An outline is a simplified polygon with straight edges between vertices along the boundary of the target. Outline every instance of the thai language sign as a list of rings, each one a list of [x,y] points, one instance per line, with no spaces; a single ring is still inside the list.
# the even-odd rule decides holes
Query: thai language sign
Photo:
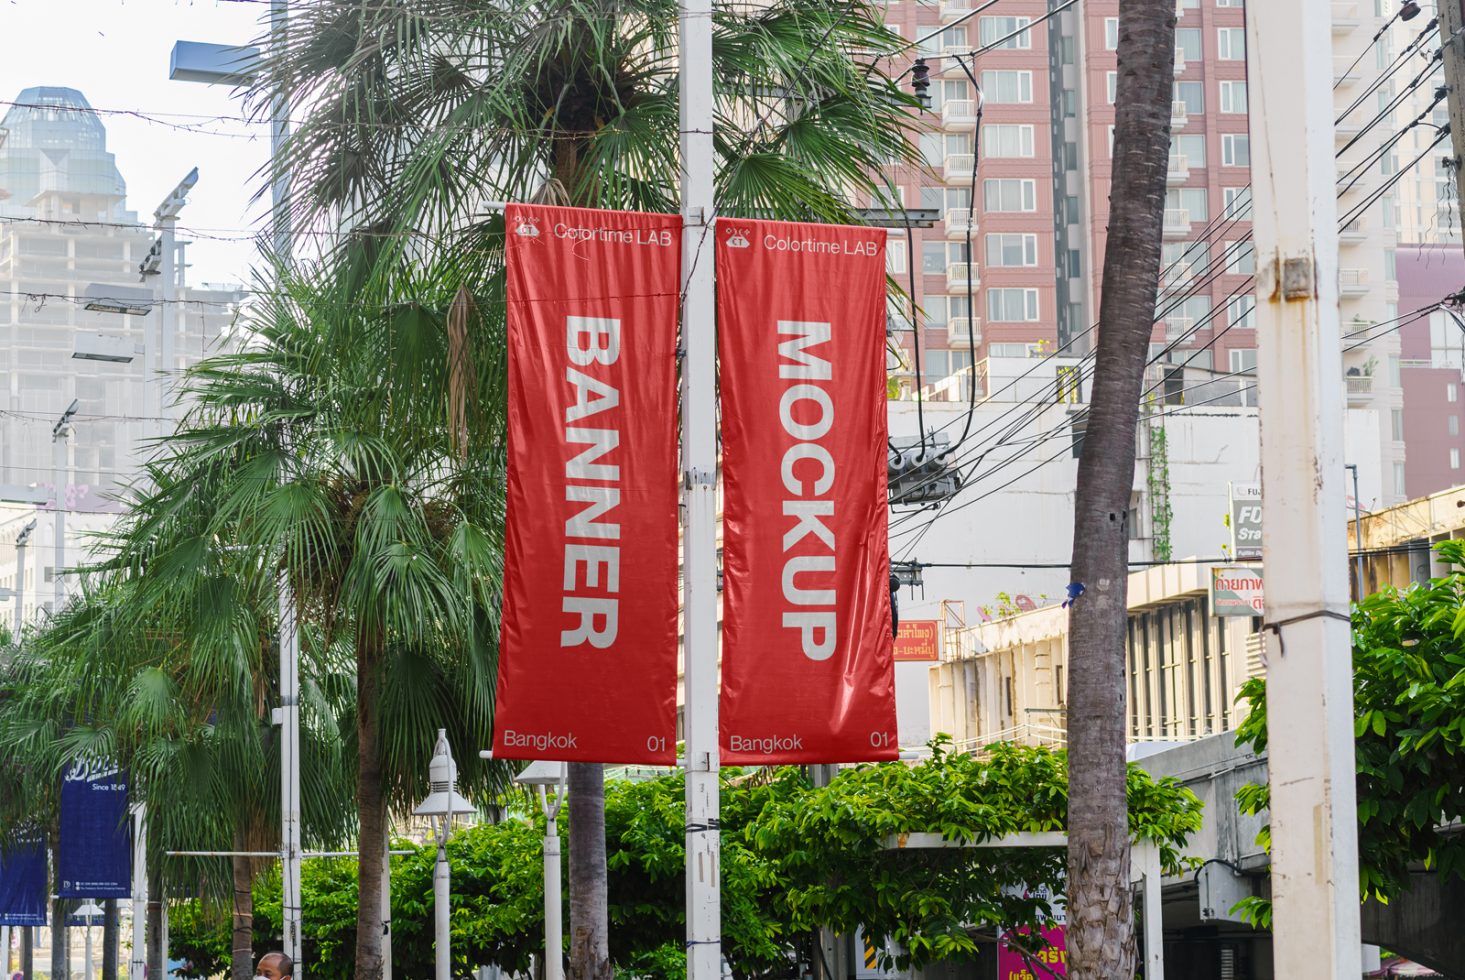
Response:
[[[678,616],[676,381],[681,222],[680,216],[513,205],[507,211],[509,402],[509,462],[503,610],[493,751],[501,758],[665,764],[675,763]]]
[[[753,764],[857,761],[897,758],[888,549],[884,230],[769,221],[719,221],[717,227],[718,325],[724,464],[724,613],[720,740],[724,762]]]
[[[940,659],[940,621],[914,620],[900,622],[894,642],[894,660],[898,662],[937,661]]]
[[[1211,568],[1210,599],[1213,612],[1216,616],[1239,616],[1257,617],[1265,615],[1263,574],[1261,568],[1244,566],[1227,566]]]

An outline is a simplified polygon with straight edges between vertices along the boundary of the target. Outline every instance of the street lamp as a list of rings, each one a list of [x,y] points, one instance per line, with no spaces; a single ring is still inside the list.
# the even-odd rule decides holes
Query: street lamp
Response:
[[[92,927],[103,923],[105,914],[103,909],[96,904],[94,900],[88,899],[86,903],[75,910],[68,919],[68,926],[80,926],[84,927],[85,965],[84,980],[94,980],[94,964],[92,934]]]
[[[565,788],[568,768],[564,762],[534,761],[514,778],[514,782],[535,788],[546,821],[546,828],[543,842],[545,929],[545,963],[544,980],[563,980],[561,909],[561,848],[557,830],[557,817],[566,797]],[[551,785],[556,786],[553,802],[549,799],[548,792]]]
[[[24,618],[23,613],[25,585],[25,550],[31,534],[38,522],[33,518],[26,524],[15,540],[16,554],[16,581],[14,590],[0,590],[0,593],[7,593],[15,599],[13,643],[19,646]]]
[[[65,515],[67,504],[65,497],[69,482],[67,478],[68,456],[66,442],[72,431],[71,420],[79,409],[79,401],[74,398],[53,428],[53,480],[55,485],[54,540],[55,555],[53,580],[54,588],[54,600],[53,615],[60,615],[65,598],[63,572],[65,565]]]
[[[444,729],[439,729],[433,757],[429,768],[431,793],[414,811],[417,816],[442,819],[437,828],[437,853],[434,874],[436,980],[450,980],[450,918],[449,867],[446,852],[446,844],[453,814],[474,812],[474,805],[458,794],[455,788],[457,771]]]

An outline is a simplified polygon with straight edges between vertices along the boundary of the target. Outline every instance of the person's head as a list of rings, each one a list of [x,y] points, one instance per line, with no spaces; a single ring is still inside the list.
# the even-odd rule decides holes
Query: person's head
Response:
[[[258,978],[265,980],[284,980],[293,977],[293,961],[282,952],[272,952],[264,955],[259,961],[256,972]]]

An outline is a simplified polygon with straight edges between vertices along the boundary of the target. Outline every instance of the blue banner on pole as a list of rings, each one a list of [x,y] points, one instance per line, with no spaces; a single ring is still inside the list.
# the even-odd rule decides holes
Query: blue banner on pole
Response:
[[[62,780],[58,861],[59,897],[64,898],[127,898],[131,892],[131,866],[132,852],[126,779],[118,769],[96,766],[73,766]]]
[[[47,858],[43,838],[36,836],[16,841],[11,847],[0,852],[0,926],[44,926],[47,922]]]

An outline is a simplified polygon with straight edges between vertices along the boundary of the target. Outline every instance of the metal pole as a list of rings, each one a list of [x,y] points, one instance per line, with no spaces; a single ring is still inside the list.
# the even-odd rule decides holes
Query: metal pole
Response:
[[[131,894],[131,917],[132,945],[128,971],[129,980],[141,980],[146,977],[146,926],[148,898],[146,805],[138,802],[132,807],[133,851]]]
[[[382,882],[381,916],[384,924],[384,931],[382,947],[382,980],[392,980],[392,928],[391,901],[391,861],[392,853],[389,835],[385,843],[383,859],[384,863]]]
[[[714,169],[712,59],[712,0],[684,0],[680,8],[679,43],[682,214],[684,221],[682,253],[684,275],[683,306],[682,448],[685,525],[683,539],[684,595],[686,820],[686,935],[688,980],[719,980],[721,972],[719,795],[718,704],[717,678],[718,640],[715,601],[716,404],[714,383],[715,321],[713,266]]]
[[[285,953],[296,963],[301,963],[301,931],[302,921],[300,783],[298,768],[299,752],[299,722],[298,695],[299,639],[291,590],[286,579],[282,576],[279,589],[281,770],[282,835],[281,839],[283,944]]]
[[[17,566],[15,592],[14,628],[13,632],[14,644],[19,645],[24,622],[24,605],[26,561],[25,554],[30,535],[36,526],[36,522],[33,518],[20,533],[16,540],[16,558]]]
[[[1367,595],[1363,549],[1358,468],[1356,464],[1346,464],[1346,468],[1351,471],[1353,488],[1353,500],[1357,582],[1357,595],[1359,602]]]
[[[1163,914],[1162,891],[1162,868],[1158,845],[1148,842],[1135,846],[1135,855],[1142,868],[1143,880],[1142,905],[1144,949],[1144,974],[1145,980],[1164,980]]]
[[[560,889],[561,875],[561,844],[557,829],[558,802],[563,799],[563,785],[552,810],[548,802],[546,786],[538,786],[541,805],[546,817],[546,830],[543,842],[545,952],[544,980],[563,980],[562,898]]]
[[[285,93],[277,86],[271,96],[271,161],[272,169],[271,192],[271,229],[273,248],[278,259],[288,265],[293,258],[291,223],[287,205],[289,194],[289,180],[287,170],[281,161],[282,151],[289,134],[288,103]],[[270,0],[271,43],[277,55],[287,42],[289,7],[288,0]]]
[[[65,598],[63,571],[66,565],[65,528],[65,517],[67,506],[66,495],[68,483],[68,456],[66,439],[70,431],[69,424],[63,419],[53,434],[53,480],[55,487],[54,521],[53,616],[61,613]]]
[[[165,434],[171,434],[173,420],[177,418],[175,393],[172,389],[176,368],[174,347],[177,325],[176,213],[159,219],[159,229],[161,241],[160,271],[162,300],[160,321],[159,364],[160,375],[157,379],[159,418],[169,421],[160,423]]]
[[[0,966],[3,966],[3,974],[5,978],[10,978],[10,967],[11,960],[10,955],[10,941],[11,931],[9,926],[0,926]]]
[[[434,872],[435,966],[435,980],[450,980],[450,873],[446,851],[449,817],[444,817],[439,836],[436,862]]]
[[[84,955],[85,965],[84,980],[93,980],[95,975],[94,970],[93,947],[91,917],[90,915],[84,928]]]
[[[1264,519],[1263,557],[1267,583],[1268,741],[1276,750],[1270,753],[1274,975],[1279,977],[1351,977],[1360,975],[1360,919],[1348,571],[1343,495],[1335,483],[1342,471],[1343,403],[1332,87],[1331,5],[1328,0],[1251,4],[1247,24],[1255,248],[1257,257],[1257,319]]]

